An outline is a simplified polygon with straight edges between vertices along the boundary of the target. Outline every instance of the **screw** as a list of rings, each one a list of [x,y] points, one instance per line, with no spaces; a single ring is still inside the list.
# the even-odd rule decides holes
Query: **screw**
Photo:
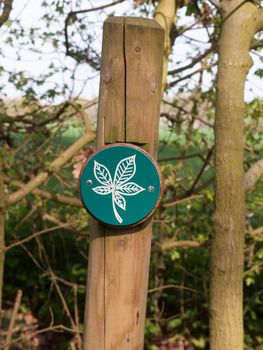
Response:
[[[154,186],[149,186],[148,189],[149,192],[153,192],[154,190]]]
[[[88,185],[92,185],[93,184],[92,179],[91,181],[90,179],[86,181],[87,186]]]

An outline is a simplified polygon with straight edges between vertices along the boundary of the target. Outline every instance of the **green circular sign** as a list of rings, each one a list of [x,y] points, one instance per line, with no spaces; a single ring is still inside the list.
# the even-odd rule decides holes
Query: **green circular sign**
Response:
[[[153,213],[157,206],[161,197],[162,189],[162,185],[160,173],[157,163],[152,159],[150,155],[138,147],[127,144],[113,144],[98,151],[91,156],[83,167],[81,173],[79,182],[82,201],[86,209],[91,215],[104,224],[112,226],[121,227],[134,225],[144,221]]]

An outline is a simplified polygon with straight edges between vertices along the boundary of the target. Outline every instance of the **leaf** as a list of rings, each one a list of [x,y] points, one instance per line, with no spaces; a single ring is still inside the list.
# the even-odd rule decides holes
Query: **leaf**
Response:
[[[136,155],[133,155],[133,156],[126,158],[122,159],[117,165],[114,177],[114,184],[115,186],[124,184],[125,183],[133,177],[136,171],[136,166],[135,159]]]
[[[145,188],[143,188],[137,184],[133,182],[129,182],[117,188],[117,192],[124,195],[131,196],[137,195],[139,193],[145,190]]]
[[[255,71],[255,75],[261,78],[263,77],[263,69],[258,69]]]
[[[96,178],[101,184],[110,186],[111,184],[112,186],[112,179],[109,171],[106,166],[103,165],[94,160],[94,174]]]
[[[106,195],[112,192],[111,188],[107,186],[98,186],[94,188],[91,189],[98,194],[102,195]]]
[[[126,201],[124,197],[119,194],[120,193],[115,192],[114,197],[114,201],[121,209],[126,210]]]
[[[189,5],[187,7],[186,16],[192,16],[194,14],[198,15],[200,12],[200,11],[197,5],[195,4],[197,3],[189,3]]]

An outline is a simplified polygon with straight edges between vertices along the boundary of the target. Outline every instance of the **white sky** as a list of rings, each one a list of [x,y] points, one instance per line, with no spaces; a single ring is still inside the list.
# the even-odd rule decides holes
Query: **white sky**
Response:
[[[38,39],[35,44],[35,52],[31,52],[26,45],[18,47],[18,50],[21,55],[21,61],[17,61],[16,50],[5,44],[5,41],[13,27],[12,23],[10,27],[4,25],[0,30],[0,47],[2,51],[2,64],[4,68],[13,71],[19,71],[23,70],[27,71],[29,75],[37,77],[41,74],[45,74],[48,70],[48,66],[52,63],[59,67],[74,67],[74,61],[69,57],[65,57],[64,49],[56,51],[48,41],[43,45]],[[80,97],[87,99],[92,99],[98,96],[99,73],[94,72],[86,65],[80,65],[76,71],[75,82],[73,87],[73,81],[69,73],[57,73],[55,76],[48,78],[47,82],[51,87],[58,86],[64,83],[72,87],[73,95],[77,95],[81,90]],[[39,20],[43,14],[41,6],[41,0],[14,0],[13,9],[11,20],[15,18],[20,18],[23,28],[37,27],[44,31],[44,21]],[[261,80],[252,73],[262,65],[258,56],[251,54],[255,63],[249,74],[245,92],[246,100],[250,100],[256,97],[263,98],[263,88]],[[185,39],[181,37],[176,40],[172,61],[182,60],[183,64],[187,63],[187,56],[190,46],[185,43]],[[100,51],[102,34],[101,21],[107,17],[106,10],[98,14],[90,13],[89,18],[94,22],[92,30],[95,30],[98,38],[97,43],[98,52]],[[116,15],[122,15],[124,12],[132,9],[133,0],[127,0],[123,4],[115,6]],[[207,37],[204,30],[194,30],[187,32],[187,36],[197,40],[206,41]],[[7,98],[12,99],[20,96],[13,87],[5,81],[1,82],[6,85]],[[94,6],[96,7],[110,2],[109,1],[97,0],[86,1],[87,8]],[[180,25],[189,23],[192,19],[185,17],[181,10],[178,17],[178,22]],[[63,29],[65,17],[61,16],[58,21],[54,30]],[[205,74],[204,88],[209,85],[210,78],[209,74]],[[197,44],[207,49],[208,44]],[[172,90],[175,94],[180,84]],[[197,78],[193,76],[192,81],[194,82]],[[114,8],[109,8],[109,14]],[[39,87],[40,94],[43,88]],[[172,64],[173,69],[176,65]],[[48,27],[47,31],[51,30]],[[65,96],[66,98],[71,96]],[[88,77],[90,78],[87,82]]]

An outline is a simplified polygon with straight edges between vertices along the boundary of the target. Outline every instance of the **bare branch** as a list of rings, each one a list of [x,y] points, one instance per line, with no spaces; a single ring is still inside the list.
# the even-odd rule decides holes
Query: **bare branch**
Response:
[[[0,16],[0,27],[8,20],[12,9],[13,0],[5,0],[4,3],[4,5],[2,13]]]
[[[69,12],[65,20],[65,24],[64,31],[65,38],[66,56],[70,56],[78,62],[84,62],[82,61],[89,63],[90,66],[96,70],[100,70],[100,62],[96,62],[90,57],[89,56],[87,51],[83,50],[74,50],[72,49],[72,45],[69,43],[68,28],[71,22],[75,22],[77,18],[77,15],[80,14],[92,12],[105,9],[118,4],[124,1],[125,0],[118,0],[111,3],[93,8]]]
[[[41,197],[47,199],[60,203],[65,204],[76,207],[81,207],[83,206],[81,201],[77,198],[67,196],[54,193],[53,193],[39,189],[36,189],[32,191],[33,194]],[[5,182],[12,186],[19,188],[24,188],[25,184],[25,183],[16,180],[12,180],[6,177],[5,178]]]
[[[164,58],[163,70],[162,87],[162,93],[164,90],[166,85],[167,77],[168,59],[171,52],[171,42],[170,35],[173,28],[176,16],[176,11],[177,1],[175,0],[160,0],[156,8],[156,11],[154,15],[155,20],[160,24],[165,31],[165,35]]]
[[[78,344],[78,348],[79,350],[82,349],[82,340],[80,336],[80,330],[77,326],[77,324],[73,319],[67,302],[64,296],[58,283],[57,282],[56,277],[53,272],[52,268],[49,265],[49,271],[51,280],[54,285],[57,292],[59,296],[65,312],[70,322],[73,329],[75,330]]]
[[[148,290],[148,294],[156,292],[160,290],[169,289],[183,289],[187,291],[189,291],[195,293],[201,293],[196,290],[191,288],[185,287],[181,285],[169,284],[170,285],[159,286],[161,287],[153,288]]]
[[[8,332],[5,343],[4,350],[9,350],[11,344],[10,343],[12,336],[13,331],[17,315],[21,303],[22,295],[22,291],[20,290],[18,290],[16,297],[15,304],[12,313],[11,319],[9,325]]]
[[[222,6],[220,2],[216,0],[209,0],[209,2],[215,6],[215,8],[219,9],[217,10],[222,10]]]
[[[204,53],[197,57],[192,60],[192,62],[182,67],[172,70],[167,73],[170,75],[174,75],[191,68],[195,66],[198,63],[208,56],[211,52],[213,52],[216,46],[215,44],[212,44],[210,48],[205,51]]]
[[[103,5],[96,7],[88,9],[73,11],[70,12],[67,17],[74,16],[78,14],[88,13],[89,12],[93,12],[105,9],[116,5],[124,1],[125,0],[117,0],[113,2],[105,5]],[[67,18],[66,19],[67,21]]]
[[[67,149],[57,158],[52,162],[48,170],[43,172],[39,174],[28,182],[24,187],[14,193],[10,194],[7,199],[7,204],[13,204],[22,199],[29,194],[47,180],[51,174],[55,172],[74,156],[76,153],[90,141],[94,139],[94,134],[91,132],[84,135],[72,145]]]
[[[177,205],[187,201],[190,201],[196,199],[202,198],[205,196],[200,194],[196,194],[194,195],[193,195],[183,198],[167,202],[162,204],[161,206],[164,208],[169,208],[169,207]]]
[[[27,340],[36,336],[40,334],[52,331],[54,332],[58,332],[65,331],[71,333],[76,334],[76,330],[66,327],[62,325],[54,325],[56,326],[52,326],[42,329],[41,329],[35,332],[25,335],[19,337],[7,344],[5,345],[10,346],[21,341],[26,338]]]
[[[192,118],[193,118],[200,121],[202,123],[210,127],[213,127],[213,124],[209,123],[209,122],[204,120],[198,116],[194,115],[193,115],[189,112],[188,112],[184,109],[178,106],[174,105],[175,108],[181,110],[186,114],[190,114]],[[160,114],[160,117],[164,117],[170,121],[172,122],[176,122],[181,119],[178,118],[180,117],[174,117],[172,113],[166,113],[164,112]]]
[[[28,242],[35,238],[40,236],[44,234],[50,233],[50,232],[64,228],[66,228],[71,225],[68,223],[67,223],[53,227],[45,229],[44,229],[29,236],[24,239],[11,244],[5,248],[5,251],[7,251],[17,246],[23,245],[23,244]]]
[[[187,240],[182,240],[168,239],[166,240],[165,240],[161,243],[155,243],[155,247],[153,247],[153,251],[164,251],[176,248],[185,248],[183,249],[199,247],[207,245],[209,241],[199,242],[201,241]]]
[[[255,236],[262,237],[261,234],[262,236],[263,230],[263,226],[261,226],[257,228],[252,231],[252,235]]]
[[[205,170],[210,161],[211,156],[212,157],[214,149],[214,147],[212,147],[208,152],[207,156],[202,167],[199,172],[190,189],[188,192],[190,194],[192,194],[198,182]]]
[[[260,239],[262,238],[263,228],[263,226],[260,226],[255,229],[250,230],[248,231],[248,235],[252,238],[257,239],[259,238]]]
[[[261,159],[251,166],[247,172],[246,171],[244,182],[245,191],[248,191],[252,189],[253,187],[263,174],[263,159]]]
[[[56,278],[56,276],[53,276],[53,271],[50,267],[49,270],[51,280],[53,283],[59,296],[61,300],[61,302],[68,318],[71,324],[72,328],[76,330],[76,334],[77,333],[76,326],[74,321],[71,315],[68,305],[58,284]]]
[[[162,162],[178,160],[187,159],[198,157],[198,158],[202,158],[203,153],[199,152],[195,153],[186,155],[182,155],[184,154],[177,156],[173,157],[169,157],[159,158],[158,161],[159,163]]]
[[[196,119],[208,126],[211,127],[213,127],[213,124],[209,123],[209,122],[204,120],[195,114],[194,114],[182,107],[178,105],[175,101],[171,102],[168,101],[163,99],[162,102],[175,108],[183,112],[183,113],[191,115],[191,117]],[[169,119],[171,121],[177,121],[171,116],[172,115],[168,113],[168,114],[164,116]],[[161,115],[162,117],[162,114]]]
[[[52,279],[55,279],[60,282],[66,286],[73,288],[82,289],[86,288],[87,287],[83,284],[79,284],[70,282],[54,274],[54,273],[53,271]]]
[[[255,50],[259,48],[262,48],[263,46],[263,40],[252,40],[251,44],[250,49]]]
[[[204,66],[182,77],[177,79],[178,80],[173,81],[168,84],[167,85],[168,88],[170,88],[174,86],[180,82],[187,79],[192,77],[192,76],[211,68],[216,66],[217,64],[217,62],[214,62],[214,63],[207,65]]]

